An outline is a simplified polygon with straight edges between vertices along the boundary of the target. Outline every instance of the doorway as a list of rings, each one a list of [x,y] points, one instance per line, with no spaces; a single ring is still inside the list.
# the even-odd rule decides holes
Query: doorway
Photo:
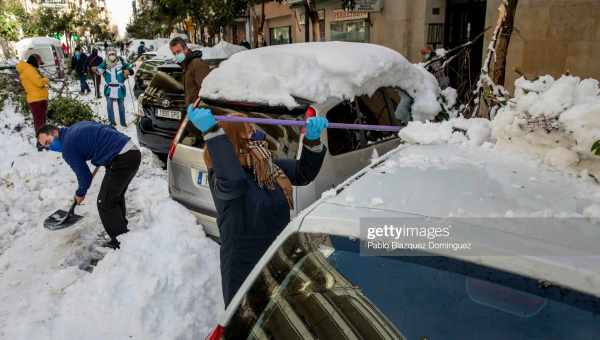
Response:
[[[444,37],[444,46],[448,49],[452,49],[476,38],[485,30],[487,0],[447,0],[445,32]],[[448,70],[451,86],[457,89],[459,98],[464,98],[469,96],[469,92],[477,82],[482,65],[484,41],[484,38],[479,38],[473,45],[465,49],[464,55],[459,58],[454,59],[450,64]]]

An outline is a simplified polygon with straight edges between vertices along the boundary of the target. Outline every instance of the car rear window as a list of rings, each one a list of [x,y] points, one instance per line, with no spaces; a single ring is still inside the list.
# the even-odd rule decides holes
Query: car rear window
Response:
[[[298,233],[291,236],[273,256],[243,298],[240,305],[225,328],[225,338],[274,339],[332,338],[403,339],[598,339],[600,334],[600,298],[552,285],[541,285],[537,280],[465,262],[437,256],[402,256],[392,257],[360,256],[359,241],[337,236]]]
[[[354,102],[345,101],[336,106],[327,113],[328,120],[332,122],[356,124],[385,125],[406,125],[411,118],[410,110],[412,105],[412,98],[400,89],[394,88],[380,88],[371,96],[366,95],[355,98]],[[374,143],[378,143],[392,139],[397,137],[395,132],[328,129],[327,131],[329,152],[333,155],[339,155],[365,148]]]
[[[275,158],[296,158],[300,144],[301,128],[294,126],[285,126],[267,125],[257,124],[257,129],[265,133],[269,147],[273,153]],[[289,111],[285,109],[269,107],[246,107],[232,102],[229,106],[209,104],[208,107],[217,115],[224,115],[236,113],[241,113],[249,117],[287,119],[301,119],[300,111]],[[201,132],[194,128],[190,122],[184,129],[178,142],[185,145],[199,147],[204,147]]]

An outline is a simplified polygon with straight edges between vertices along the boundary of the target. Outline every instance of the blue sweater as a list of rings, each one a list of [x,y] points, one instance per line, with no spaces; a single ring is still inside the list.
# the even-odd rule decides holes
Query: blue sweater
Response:
[[[60,128],[59,137],[62,143],[62,151],[63,157],[76,174],[78,182],[77,196],[85,196],[86,193],[91,183],[92,175],[86,163],[89,159],[94,166],[108,166],[128,142],[129,137],[119,132],[110,126],[90,121],[82,121],[74,124],[67,128]]]

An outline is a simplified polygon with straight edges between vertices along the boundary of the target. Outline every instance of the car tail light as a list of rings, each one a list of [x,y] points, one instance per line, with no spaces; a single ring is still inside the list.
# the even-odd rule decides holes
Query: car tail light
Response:
[[[168,155],[168,160],[172,160],[175,154],[178,141],[179,141],[188,121],[187,117],[185,117],[180,124],[180,125],[176,134],[175,135],[169,148]]]
[[[175,140],[174,139],[170,145],[168,152],[168,159],[171,160],[172,160],[175,154],[177,144]]]
[[[309,106],[305,112],[305,120],[307,121],[309,118],[316,117],[317,113],[315,109],[313,107]],[[301,133],[304,134],[305,132],[305,128],[304,126],[301,130]]]
[[[305,114],[305,118],[306,120],[313,117],[316,117],[317,113],[315,109],[313,107],[309,106],[306,111]]]
[[[224,327],[220,325],[217,325],[206,338],[206,340],[220,340],[223,338],[224,332]]]

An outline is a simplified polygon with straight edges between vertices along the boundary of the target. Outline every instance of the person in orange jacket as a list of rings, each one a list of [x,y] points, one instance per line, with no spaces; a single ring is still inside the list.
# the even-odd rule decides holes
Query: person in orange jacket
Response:
[[[43,63],[40,56],[36,54],[32,54],[27,60],[27,62],[21,61],[16,65],[16,69],[18,72],[21,83],[26,93],[26,98],[29,108],[33,115],[34,127],[36,132],[44,125],[46,124],[46,118],[48,106],[48,86],[49,82],[48,78],[42,76],[38,70],[39,66]]]

